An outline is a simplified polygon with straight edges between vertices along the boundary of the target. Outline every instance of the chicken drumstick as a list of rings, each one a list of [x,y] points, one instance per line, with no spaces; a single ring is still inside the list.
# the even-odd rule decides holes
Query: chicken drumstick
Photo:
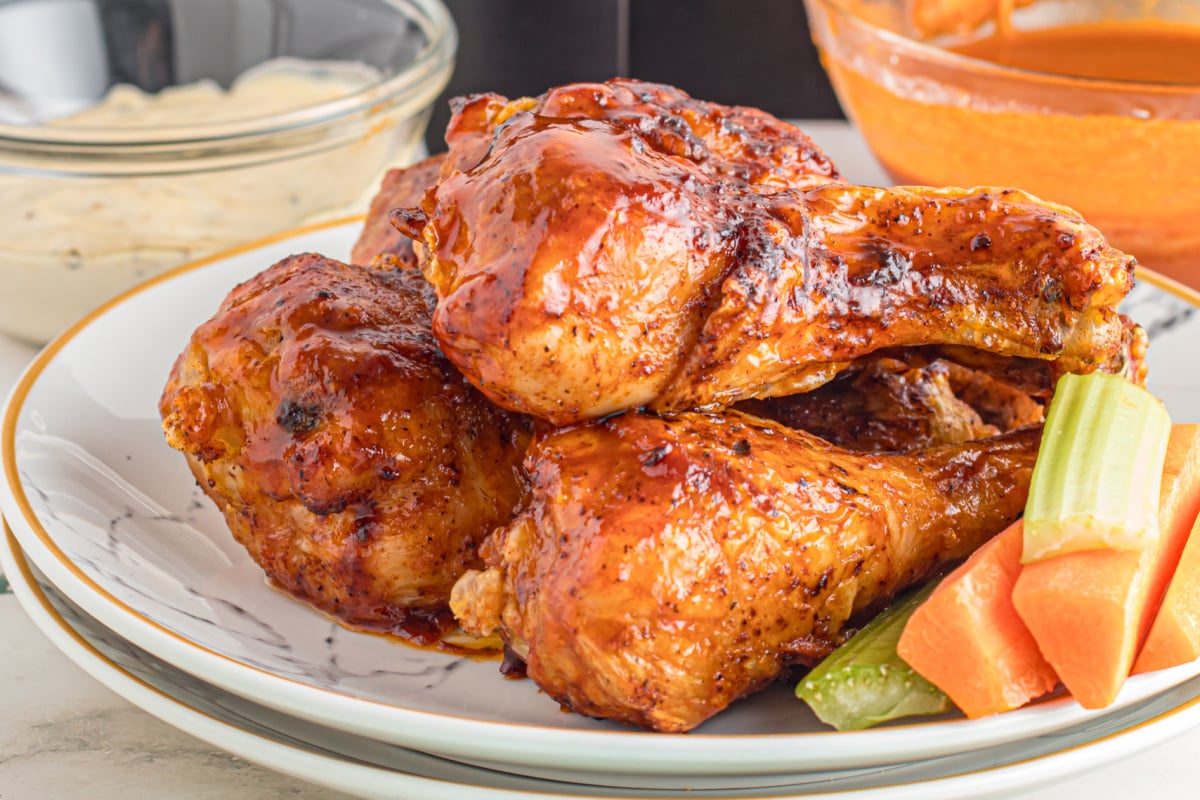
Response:
[[[862,620],[900,590],[971,552],[1022,513],[1041,432],[1033,427],[993,438],[906,454],[873,455],[843,451],[813,436],[730,410],[720,416],[687,412],[671,419],[632,414],[537,436],[525,460],[532,482],[532,498],[510,524],[494,533],[480,549],[489,568],[465,573],[454,587],[450,606],[466,629],[480,635],[500,629],[511,648],[526,661],[528,675],[554,699],[577,712],[665,731],[685,731],[779,676],[790,663],[813,664],[835,647],[846,624]]]
[[[475,547],[494,527],[508,520],[522,493],[517,471],[529,434],[526,421],[492,406],[443,359],[429,330],[433,293],[416,270],[377,270],[347,265],[312,253],[285,258],[234,289],[211,319],[198,327],[174,365],[159,403],[168,444],[183,452],[201,488],[221,510],[232,533],[278,587],[349,624],[422,637],[435,637],[449,617],[446,606],[454,581],[467,567],[479,565]]]
[[[795,171],[782,175],[752,169],[754,150],[775,153],[781,127],[739,128],[739,110],[710,106],[707,116],[694,120],[654,97],[591,84],[576,103],[543,100],[473,111],[494,126],[483,148],[479,134],[453,139],[440,183],[426,194],[420,208],[393,211],[393,223],[422,243],[422,268],[439,295],[433,328],[446,356],[494,402],[562,425],[643,406],[660,412],[726,407],[742,399],[786,395],[820,386],[858,358],[885,346],[964,345],[1006,355],[1060,360],[1062,370],[1089,371],[1118,352],[1123,335],[1116,307],[1132,286],[1133,259],[1116,250],[1072,211],[1011,190],[852,187]],[[722,118],[741,135],[736,149],[720,136]]]

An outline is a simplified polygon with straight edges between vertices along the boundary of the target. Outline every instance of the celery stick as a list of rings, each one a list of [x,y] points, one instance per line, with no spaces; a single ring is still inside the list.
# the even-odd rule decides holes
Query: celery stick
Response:
[[[811,707],[819,719],[839,730],[858,730],[901,717],[937,714],[950,710],[953,706],[947,696],[905,663],[896,653],[896,645],[910,616],[932,591],[936,581],[902,597],[826,658],[802,679],[796,689],[796,695]]]
[[[1065,553],[1096,549],[1140,550],[1154,543],[1158,535],[1158,510],[1162,472],[1171,425],[1169,416],[1161,402],[1146,390],[1118,376],[1094,373],[1087,375],[1065,375],[1059,380],[1048,412],[1025,512],[1022,563],[1031,563]]]

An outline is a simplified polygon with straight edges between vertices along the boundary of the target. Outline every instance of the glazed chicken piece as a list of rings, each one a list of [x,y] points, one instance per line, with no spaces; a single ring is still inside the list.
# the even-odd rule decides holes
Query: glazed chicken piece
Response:
[[[843,448],[872,452],[911,450],[984,438],[1044,421],[1044,406],[1037,399],[987,372],[975,370],[941,358],[929,359],[924,352],[908,352],[862,358],[831,382],[812,391],[782,398],[744,401],[735,408],[815,435]]]
[[[1115,308],[1132,286],[1133,261],[1072,212],[1015,190],[858,187],[829,182],[832,177],[755,167],[758,153],[794,152],[801,135],[779,124],[744,127],[740,111],[708,104],[697,122],[658,98],[620,84],[557,89],[538,101],[518,102],[481,115],[494,123],[485,149],[478,134],[464,136],[462,153],[451,138],[447,167],[419,208],[394,211],[393,224],[422,242],[422,269],[439,293],[433,328],[446,356],[496,403],[561,425],[641,407],[661,412],[725,407],[744,399],[787,395],[816,388],[863,356],[887,347],[945,344],[1059,362],[1065,371],[1090,371],[1120,348],[1122,327]],[[730,147],[720,131],[737,131],[737,147]]]
[[[870,452],[919,449],[940,444],[953,444],[1041,423],[1061,368],[1060,362],[1004,356],[964,347],[922,347],[883,350],[855,361],[833,380],[811,391],[783,397],[742,401],[734,408],[818,435],[842,447]],[[1096,368],[1143,386],[1146,378],[1146,331],[1122,314],[1122,344],[1116,355]]]
[[[419,271],[373,271],[310,254],[288,258],[234,289],[212,319],[200,326],[175,364],[159,404],[168,443],[184,453],[201,487],[222,511],[232,533],[278,587],[353,626],[386,630],[419,638],[435,636],[450,617],[446,607],[451,586],[467,567],[479,565],[477,543],[496,526],[508,520],[522,492],[516,471],[529,436],[524,421],[493,407],[442,358],[428,326],[435,298]]]
[[[1061,376],[1069,371],[1061,360],[1049,360],[1004,356],[969,347],[959,346],[936,346],[921,349],[978,372],[983,372],[1047,403],[1053,394],[1053,388]],[[1096,370],[1122,376],[1140,386],[1144,386],[1147,375],[1146,355],[1149,342],[1146,331],[1125,314],[1119,314],[1120,344],[1107,360],[1097,365]]]
[[[792,664],[813,665],[841,641],[847,626],[860,623],[901,590],[965,556],[1021,515],[1040,438],[1040,428],[909,454],[872,455],[843,451],[811,435],[729,410],[720,416],[688,412],[669,419],[631,414],[536,436],[525,464],[531,475],[531,499],[510,524],[498,530],[482,547],[488,569],[467,572],[454,588],[451,607],[466,629],[482,635],[498,629],[539,687],[569,710],[662,731],[686,731],[782,674]]]
[[[841,181],[834,165],[802,129],[755,108],[724,105],[698,100],[677,88],[662,84],[618,78],[602,83],[576,83],[552,88],[539,97],[512,100],[490,92],[452,99],[452,113],[445,136],[449,151],[442,167],[441,178],[476,167],[496,144],[496,132],[519,113],[564,120],[604,120],[636,132],[653,150],[682,158],[707,177],[769,192],[785,188],[808,188]]]
[[[436,184],[446,153],[440,153],[410,166],[388,170],[385,174],[379,189],[373,198],[361,232],[351,251],[351,263],[379,268],[418,268],[413,240],[397,231],[389,220],[389,214],[394,208],[410,207],[419,203],[427,190]]]

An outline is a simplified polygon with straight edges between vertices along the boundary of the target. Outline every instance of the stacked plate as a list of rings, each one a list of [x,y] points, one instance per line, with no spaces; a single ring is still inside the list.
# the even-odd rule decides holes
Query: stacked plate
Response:
[[[357,220],[306,229],[170,273],[118,299],[69,330],[38,357],[12,393],[3,418],[0,505],[10,530],[0,549],[0,560],[28,613],[65,653],[115,691],[170,723],[255,762],[362,797],[458,798],[723,797],[951,798],[1011,792],[1133,753],[1200,723],[1200,664],[1134,677],[1111,708],[1088,712],[1063,695],[995,718],[971,721],[953,715],[861,732],[837,733],[825,728],[782,686],[745,701],[688,735],[649,734],[564,713],[529,682],[503,679],[495,661],[466,659],[349,631],[269,587],[196,485],[182,458],[164,443],[156,404],[169,369],[193,329],[211,314],[232,286],[286,255],[303,251],[345,255],[359,228]],[[1200,338],[1199,294],[1145,275],[1125,308],[1151,332],[1151,386],[1179,420],[1200,419],[1200,358],[1187,344]]]

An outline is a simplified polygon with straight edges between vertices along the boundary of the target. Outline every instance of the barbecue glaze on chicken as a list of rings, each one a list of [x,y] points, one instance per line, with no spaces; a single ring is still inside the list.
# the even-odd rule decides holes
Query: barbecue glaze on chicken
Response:
[[[445,153],[439,153],[415,164],[388,170],[371,202],[362,228],[351,250],[351,263],[382,268],[419,268],[413,240],[397,231],[388,218],[394,208],[413,206],[421,202],[425,192],[437,184],[445,157]]]
[[[814,664],[840,642],[846,626],[877,610],[899,591],[965,556],[1016,518],[1023,509],[1040,437],[1040,428],[908,454],[872,455],[841,450],[815,437],[730,410],[718,415],[684,413],[670,419],[630,414],[536,436],[526,461],[532,484],[529,503],[482,547],[488,569],[467,572],[454,588],[451,607],[466,629],[481,635],[499,629],[541,689],[572,711],[663,731],[685,731],[781,675],[790,664]]]
[[[431,290],[417,270],[367,270],[310,254],[287,258],[234,289],[213,317],[198,328],[175,364],[159,404],[168,443],[184,453],[201,487],[222,511],[232,533],[277,586],[352,625],[437,638],[436,624],[428,631],[412,625],[414,615],[433,618],[446,607],[452,584],[466,568],[479,564],[476,544],[496,526],[508,521],[522,491],[516,473],[529,435],[525,422],[492,406],[441,356],[430,332]]]
[[[962,559],[1022,513],[1038,445],[1042,412],[1059,374],[1103,369],[1144,381],[1145,333],[1116,312],[1132,283],[1133,262],[1073,212],[1014,190],[852,187],[802,130],[755,109],[705,103],[659,83],[617,80],[564,86],[517,101],[486,93],[453,100],[447,153],[387,174],[352,253],[353,267],[312,253],[286,259],[234,289],[212,319],[199,327],[175,365],[159,404],[168,443],[179,450],[236,537],[278,586],[351,625],[398,631],[414,619],[446,623],[449,604],[463,627],[480,636],[499,631],[539,687],[569,710],[656,730],[684,732],[798,665],[813,665],[902,590]]]
[[[638,407],[663,412],[722,408],[746,398],[780,396],[816,388],[863,356],[889,346],[962,345],[1010,356],[1059,360],[1064,371],[1090,371],[1120,349],[1122,327],[1115,308],[1132,286],[1133,259],[1116,250],[1073,212],[1014,190],[881,188],[844,185],[804,134],[759,112],[701,103],[653,84],[613,81],[560,87],[537,99],[504,103],[488,96],[459,104],[440,183],[426,194],[420,208],[393,212],[396,227],[419,239],[422,268],[439,295],[433,330],[448,358],[495,403],[562,425]]]

